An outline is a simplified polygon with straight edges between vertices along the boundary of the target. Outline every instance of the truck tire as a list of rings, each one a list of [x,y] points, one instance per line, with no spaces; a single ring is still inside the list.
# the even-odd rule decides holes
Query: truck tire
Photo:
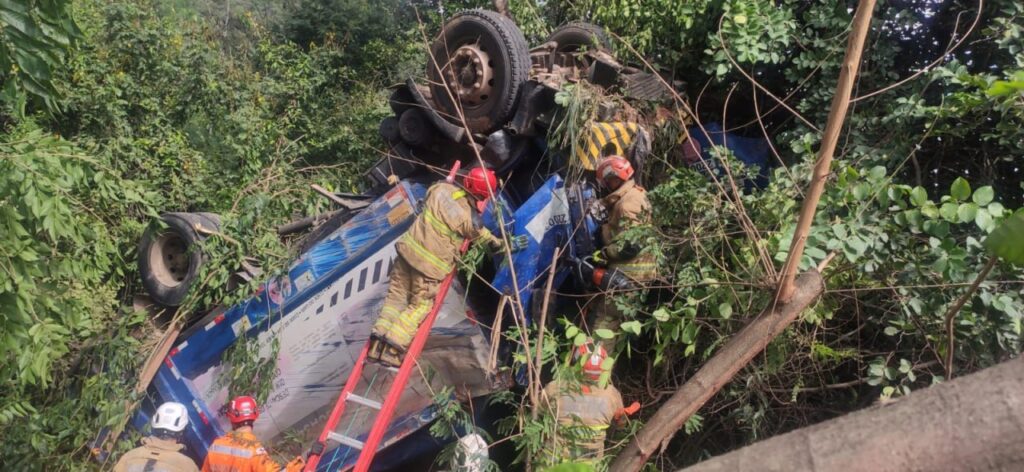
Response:
[[[398,117],[405,111],[412,108],[416,108],[417,104],[414,98],[407,88],[403,86],[399,86],[394,90],[389,98],[389,105],[395,116]]]
[[[474,9],[458,13],[447,22],[431,48],[432,59],[428,64],[428,75],[432,97],[439,110],[448,120],[460,125],[457,103],[452,98],[461,103],[468,127],[472,133],[488,134],[504,126],[514,113],[521,85],[527,80],[530,66],[529,48],[522,32],[511,19],[492,11]],[[464,99],[456,90],[449,90],[447,86],[470,92],[475,78],[487,78],[480,81],[479,96],[469,92]],[[460,58],[466,59],[468,64],[474,63],[473,58],[487,58],[474,66],[460,67]],[[457,69],[460,73],[458,83],[451,83]]]
[[[199,244],[207,237],[195,229],[196,223],[213,231],[219,230],[220,217],[212,213],[166,213],[160,216],[166,228],[161,228],[155,225],[147,229],[139,245],[138,254],[138,267],[143,286],[153,301],[165,307],[175,307],[181,304],[198,274],[205,259]]]
[[[611,42],[609,36],[603,28],[595,24],[584,22],[571,22],[557,28],[547,39],[546,42],[555,41],[558,45],[555,51],[562,52],[573,52],[586,49],[596,48],[602,50],[611,50]]]
[[[417,147],[426,147],[430,145],[436,132],[434,128],[429,122],[423,112],[417,109],[410,109],[403,112],[398,121],[398,130],[402,140],[412,146]]]
[[[390,115],[382,120],[379,126],[379,134],[386,142],[391,143],[398,141],[400,139],[399,124],[398,119]]]

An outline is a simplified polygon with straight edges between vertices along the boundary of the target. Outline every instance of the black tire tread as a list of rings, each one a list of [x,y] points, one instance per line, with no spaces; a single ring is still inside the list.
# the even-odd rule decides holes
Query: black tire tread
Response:
[[[602,50],[610,51],[612,48],[610,37],[604,28],[595,24],[583,21],[573,21],[562,25],[557,28],[548,36],[547,41],[558,41],[558,36],[584,36],[596,38],[596,45]]]

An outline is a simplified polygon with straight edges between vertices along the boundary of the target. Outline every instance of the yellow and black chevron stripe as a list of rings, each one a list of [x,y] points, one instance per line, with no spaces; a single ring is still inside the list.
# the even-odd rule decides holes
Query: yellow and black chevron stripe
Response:
[[[597,122],[590,125],[590,129],[585,135],[585,142],[577,147],[577,160],[587,170],[594,170],[602,158],[611,154],[623,155],[635,139],[640,128],[638,124],[633,122]],[[608,149],[608,154],[602,152],[609,147],[610,143],[615,149]]]

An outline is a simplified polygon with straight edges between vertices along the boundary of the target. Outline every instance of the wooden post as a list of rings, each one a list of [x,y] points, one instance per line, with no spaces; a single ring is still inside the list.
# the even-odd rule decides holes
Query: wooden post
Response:
[[[809,230],[829,173],[832,158],[845,117],[876,0],[861,0],[856,13],[837,87],[823,137],[819,155],[799,218],[792,245],[773,302],[749,324],[733,337],[649,419],[647,423],[617,457],[608,470],[619,472],[638,472],[657,449],[667,443],[692,415],[709,400],[778,335],[788,327],[824,290],[823,282],[817,271],[806,272],[796,284],[796,274]]]
[[[778,287],[777,300],[784,303],[792,296],[794,289],[793,283],[803,254],[807,237],[815,215],[817,205],[823,192],[829,173],[834,152],[843,126],[851,95],[861,59],[863,47],[870,25],[875,0],[861,0],[855,16],[837,86],[821,141],[818,157],[803,205]]]

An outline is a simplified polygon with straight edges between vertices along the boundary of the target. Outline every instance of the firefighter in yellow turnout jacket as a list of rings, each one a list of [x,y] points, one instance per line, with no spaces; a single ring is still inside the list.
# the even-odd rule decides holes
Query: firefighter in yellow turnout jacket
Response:
[[[369,355],[372,360],[395,366],[400,364],[402,356],[410,344],[420,324],[433,306],[441,281],[453,270],[460,255],[460,247],[464,239],[475,240],[480,239],[494,247],[501,247],[502,241],[480,225],[476,216],[476,201],[486,199],[496,191],[497,179],[493,171],[475,167],[463,180],[464,189],[445,182],[436,183],[428,189],[421,212],[411,227],[396,244],[397,256],[393,263],[389,279],[389,289],[379,317],[372,330]]]
[[[555,380],[545,385],[544,394],[549,410],[556,418],[561,429],[549,438],[537,462],[544,466],[551,466],[570,461],[592,463],[598,461],[604,456],[605,442],[609,428],[624,422],[626,417],[639,410],[639,404],[635,402],[626,409],[620,392],[609,381],[606,386],[599,383],[604,369],[602,365],[607,357],[607,352],[599,345],[594,345],[589,341],[574,351],[574,357],[582,366],[583,376],[581,385],[575,386],[566,381]]]
[[[603,198],[604,205],[608,212],[607,222],[601,226],[601,237],[605,246],[593,256],[594,263],[606,265],[608,272],[616,270],[638,284],[642,285],[655,279],[658,276],[656,262],[652,255],[643,253],[642,248],[623,239],[623,233],[636,226],[650,223],[651,207],[644,188],[640,187],[633,179],[634,170],[628,160],[619,156],[608,156],[596,168],[598,183],[611,193]],[[597,312],[595,329],[607,329],[616,332],[621,324],[623,315],[612,300],[602,295],[594,301]]]

